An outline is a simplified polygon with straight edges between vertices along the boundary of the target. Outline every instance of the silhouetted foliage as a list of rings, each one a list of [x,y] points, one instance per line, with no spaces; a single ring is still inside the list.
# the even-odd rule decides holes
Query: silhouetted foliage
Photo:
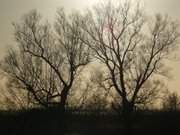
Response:
[[[11,111],[9,110],[22,110],[31,109],[29,108],[33,107],[31,103],[28,100],[28,98],[27,91],[22,91],[20,86],[19,88],[15,79],[14,81],[12,78],[4,82],[6,87],[5,88],[1,88],[1,91],[0,95],[2,96],[0,96],[2,100],[0,103],[1,105],[1,110],[3,107],[3,109]]]
[[[175,92],[171,92],[167,91],[162,99],[162,109],[166,111],[176,111],[180,109],[180,99],[177,93]]]
[[[154,102],[163,88],[163,83],[159,80],[165,76],[167,70],[164,61],[168,59],[169,54],[176,48],[178,41],[180,35],[178,31],[178,23],[167,16],[163,16],[159,14],[152,17],[147,16],[143,10],[140,3],[131,3],[129,0],[117,3],[110,1],[99,4],[81,14],[77,12],[71,14],[67,16],[63,9],[59,9],[54,27],[49,23],[43,20],[40,14],[35,10],[31,11],[22,18],[21,22],[13,24],[15,31],[14,35],[16,42],[15,47],[10,49],[0,66],[8,80],[6,94],[3,93],[7,104],[10,106],[17,105],[22,109],[18,111],[0,112],[0,126],[8,134],[16,134],[20,135],[29,134],[55,134],[97,134],[120,134],[132,132],[145,134],[162,133],[163,131],[156,132],[157,129],[164,127],[165,131],[175,129],[179,127],[180,117],[178,110],[180,102],[177,93],[167,93],[163,98],[163,111],[139,110],[145,108]],[[95,64],[102,64],[90,73],[87,80],[81,73],[86,73],[84,69],[93,59]]]
[[[153,17],[149,18],[147,16],[142,9],[140,3],[132,3],[128,1],[116,3],[111,1],[108,1],[95,6],[94,8],[87,11],[81,17],[81,28],[84,33],[83,35],[88,35],[86,38],[82,37],[82,41],[86,44],[92,49],[94,53],[94,57],[104,64],[107,69],[107,76],[111,81],[111,85],[113,89],[117,92],[120,97],[120,101],[118,101],[122,103],[122,111],[125,115],[133,111],[135,106],[139,104],[146,104],[146,102],[150,102],[157,93],[157,92],[161,87],[160,81],[157,79],[159,75],[165,75],[165,70],[164,66],[163,61],[167,59],[169,53],[173,51],[176,47],[179,36],[178,30],[178,26],[177,21],[172,20],[169,17],[158,14]]]
[[[60,106],[64,110],[68,95],[69,92],[77,75],[78,75],[82,68],[90,62],[90,53],[89,48],[78,38],[81,33],[79,29],[79,24],[75,22],[76,15],[74,13],[69,17],[67,17],[61,8],[57,13],[57,20],[55,24],[55,30],[51,27],[49,23],[43,22],[40,15],[34,10],[25,15],[22,19],[22,22],[14,24],[15,31],[14,35],[16,40],[17,46],[16,44],[15,49],[11,49],[1,65],[3,71],[7,73],[11,78],[16,80],[18,86],[22,89],[28,91],[28,100],[35,104],[37,104],[45,107],[54,106]]]

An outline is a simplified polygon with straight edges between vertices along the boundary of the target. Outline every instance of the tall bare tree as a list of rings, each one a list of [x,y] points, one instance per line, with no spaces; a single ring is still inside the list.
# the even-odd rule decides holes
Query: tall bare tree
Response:
[[[72,14],[71,16],[66,16],[62,8],[57,13],[57,17],[54,30],[49,23],[44,22],[39,14],[34,10],[25,15],[21,22],[14,24],[15,32],[14,36],[16,40],[17,46],[9,52],[7,56],[2,64],[3,70],[11,76],[11,78],[16,79],[19,85],[23,89],[28,91],[30,100],[37,104],[47,107],[54,105],[58,105],[64,111],[67,100],[68,94],[71,88],[76,77],[84,66],[90,62],[90,54],[89,47],[85,46],[83,42],[78,38],[81,33],[79,29],[79,25],[76,21],[72,21],[76,18],[76,14]]]
[[[155,77],[158,77],[160,75],[164,75],[164,68],[163,61],[167,59],[168,54],[173,51],[176,46],[179,35],[178,30],[178,25],[176,21],[172,21],[168,16],[163,16],[158,14],[153,17],[149,19],[141,7],[140,3],[133,4],[129,1],[121,2],[117,3],[111,1],[107,2],[101,3],[93,8],[94,9],[89,9],[86,13],[82,15],[81,26],[82,31],[89,37],[80,39],[86,44],[93,50],[95,54],[94,56],[104,64],[108,70],[108,76],[112,83],[113,87],[121,98],[122,104],[122,110],[123,114],[128,114],[133,111],[135,105],[147,101],[149,97],[154,94],[154,90],[159,86]],[[152,86],[156,83],[156,87]]]

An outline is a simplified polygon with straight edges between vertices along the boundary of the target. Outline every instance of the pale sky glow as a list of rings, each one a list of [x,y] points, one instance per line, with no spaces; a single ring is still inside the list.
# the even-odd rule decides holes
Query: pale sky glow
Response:
[[[46,18],[49,20],[54,19],[56,11],[59,7],[64,7],[65,10],[69,12],[72,10],[75,10],[84,9],[89,6],[96,2],[98,0],[0,0],[0,44],[0,50],[4,50],[5,48],[8,44],[12,44],[13,38],[13,31],[12,22],[16,22],[16,21],[20,20],[21,16],[29,11],[29,10],[36,9],[42,14],[44,15],[42,16]],[[2,55],[1,53],[0,56]]]
[[[27,13],[29,10],[33,9],[37,9],[43,16],[49,20],[53,20],[56,14],[56,11],[58,7],[64,7],[64,9],[68,12],[75,9],[75,10],[79,10],[84,9],[90,6],[99,1],[100,0],[0,0],[0,58],[2,57],[7,49],[9,44],[13,44],[13,31],[12,22],[16,22],[19,21],[23,14]],[[146,11],[151,14],[154,13],[160,12],[164,14],[168,14],[173,17],[180,20],[180,0],[140,0],[145,3]],[[180,58],[179,61],[175,62],[173,62],[172,67],[172,73],[173,79],[169,80],[168,86],[169,84],[170,89],[179,91],[180,85]],[[136,0],[131,0],[134,1]],[[179,56],[180,57],[180,53]]]

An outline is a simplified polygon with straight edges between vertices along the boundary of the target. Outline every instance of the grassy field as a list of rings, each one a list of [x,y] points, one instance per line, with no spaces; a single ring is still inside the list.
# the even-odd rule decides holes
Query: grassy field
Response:
[[[149,135],[160,134],[176,134],[180,133],[180,112],[166,112],[156,111],[136,112],[132,117],[131,128],[125,129],[123,125],[121,116],[110,114],[105,114],[83,113],[67,113],[62,117],[57,111],[47,110],[42,110],[35,109],[27,111],[0,111],[0,128],[2,135],[62,135],[113,135],[134,134],[132,135],[139,134]]]

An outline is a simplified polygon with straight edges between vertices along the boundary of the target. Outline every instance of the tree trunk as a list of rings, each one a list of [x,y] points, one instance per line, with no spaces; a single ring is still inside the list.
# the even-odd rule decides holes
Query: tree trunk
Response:
[[[55,107],[55,114],[56,120],[55,118],[56,123],[54,124],[59,128],[56,128],[60,130],[58,131],[56,131],[60,134],[65,134],[65,133],[67,130],[66,120],[65,109],[66,109],[65,107],[67,99],[67,95],[68,95],[67,89],[63,89],[61,93],[60,102],[59,100],[59,105],[58,105],[56,109]]]
[[[123,121],[122,121],[124,126],[124,130],[126,134],[131,134],[132,132],[132,121],[133,123],[132,118],[132,114],[134,110],[134,104],[130,102],[125,98],[124,100],[123,98],[122,107],[122,115]]]
[[[125,116],[129,116],[134,110],[134,105],[131,101],[130,103],[126,98],[124,100],[123,98],[122,107],[122,115]]]
[[[60,99],[61,97],[59,107],[62,112],[65,112],[65,107],[67,99],[68,94],[68,90],[64,88],[61,93],[61,95]]]

